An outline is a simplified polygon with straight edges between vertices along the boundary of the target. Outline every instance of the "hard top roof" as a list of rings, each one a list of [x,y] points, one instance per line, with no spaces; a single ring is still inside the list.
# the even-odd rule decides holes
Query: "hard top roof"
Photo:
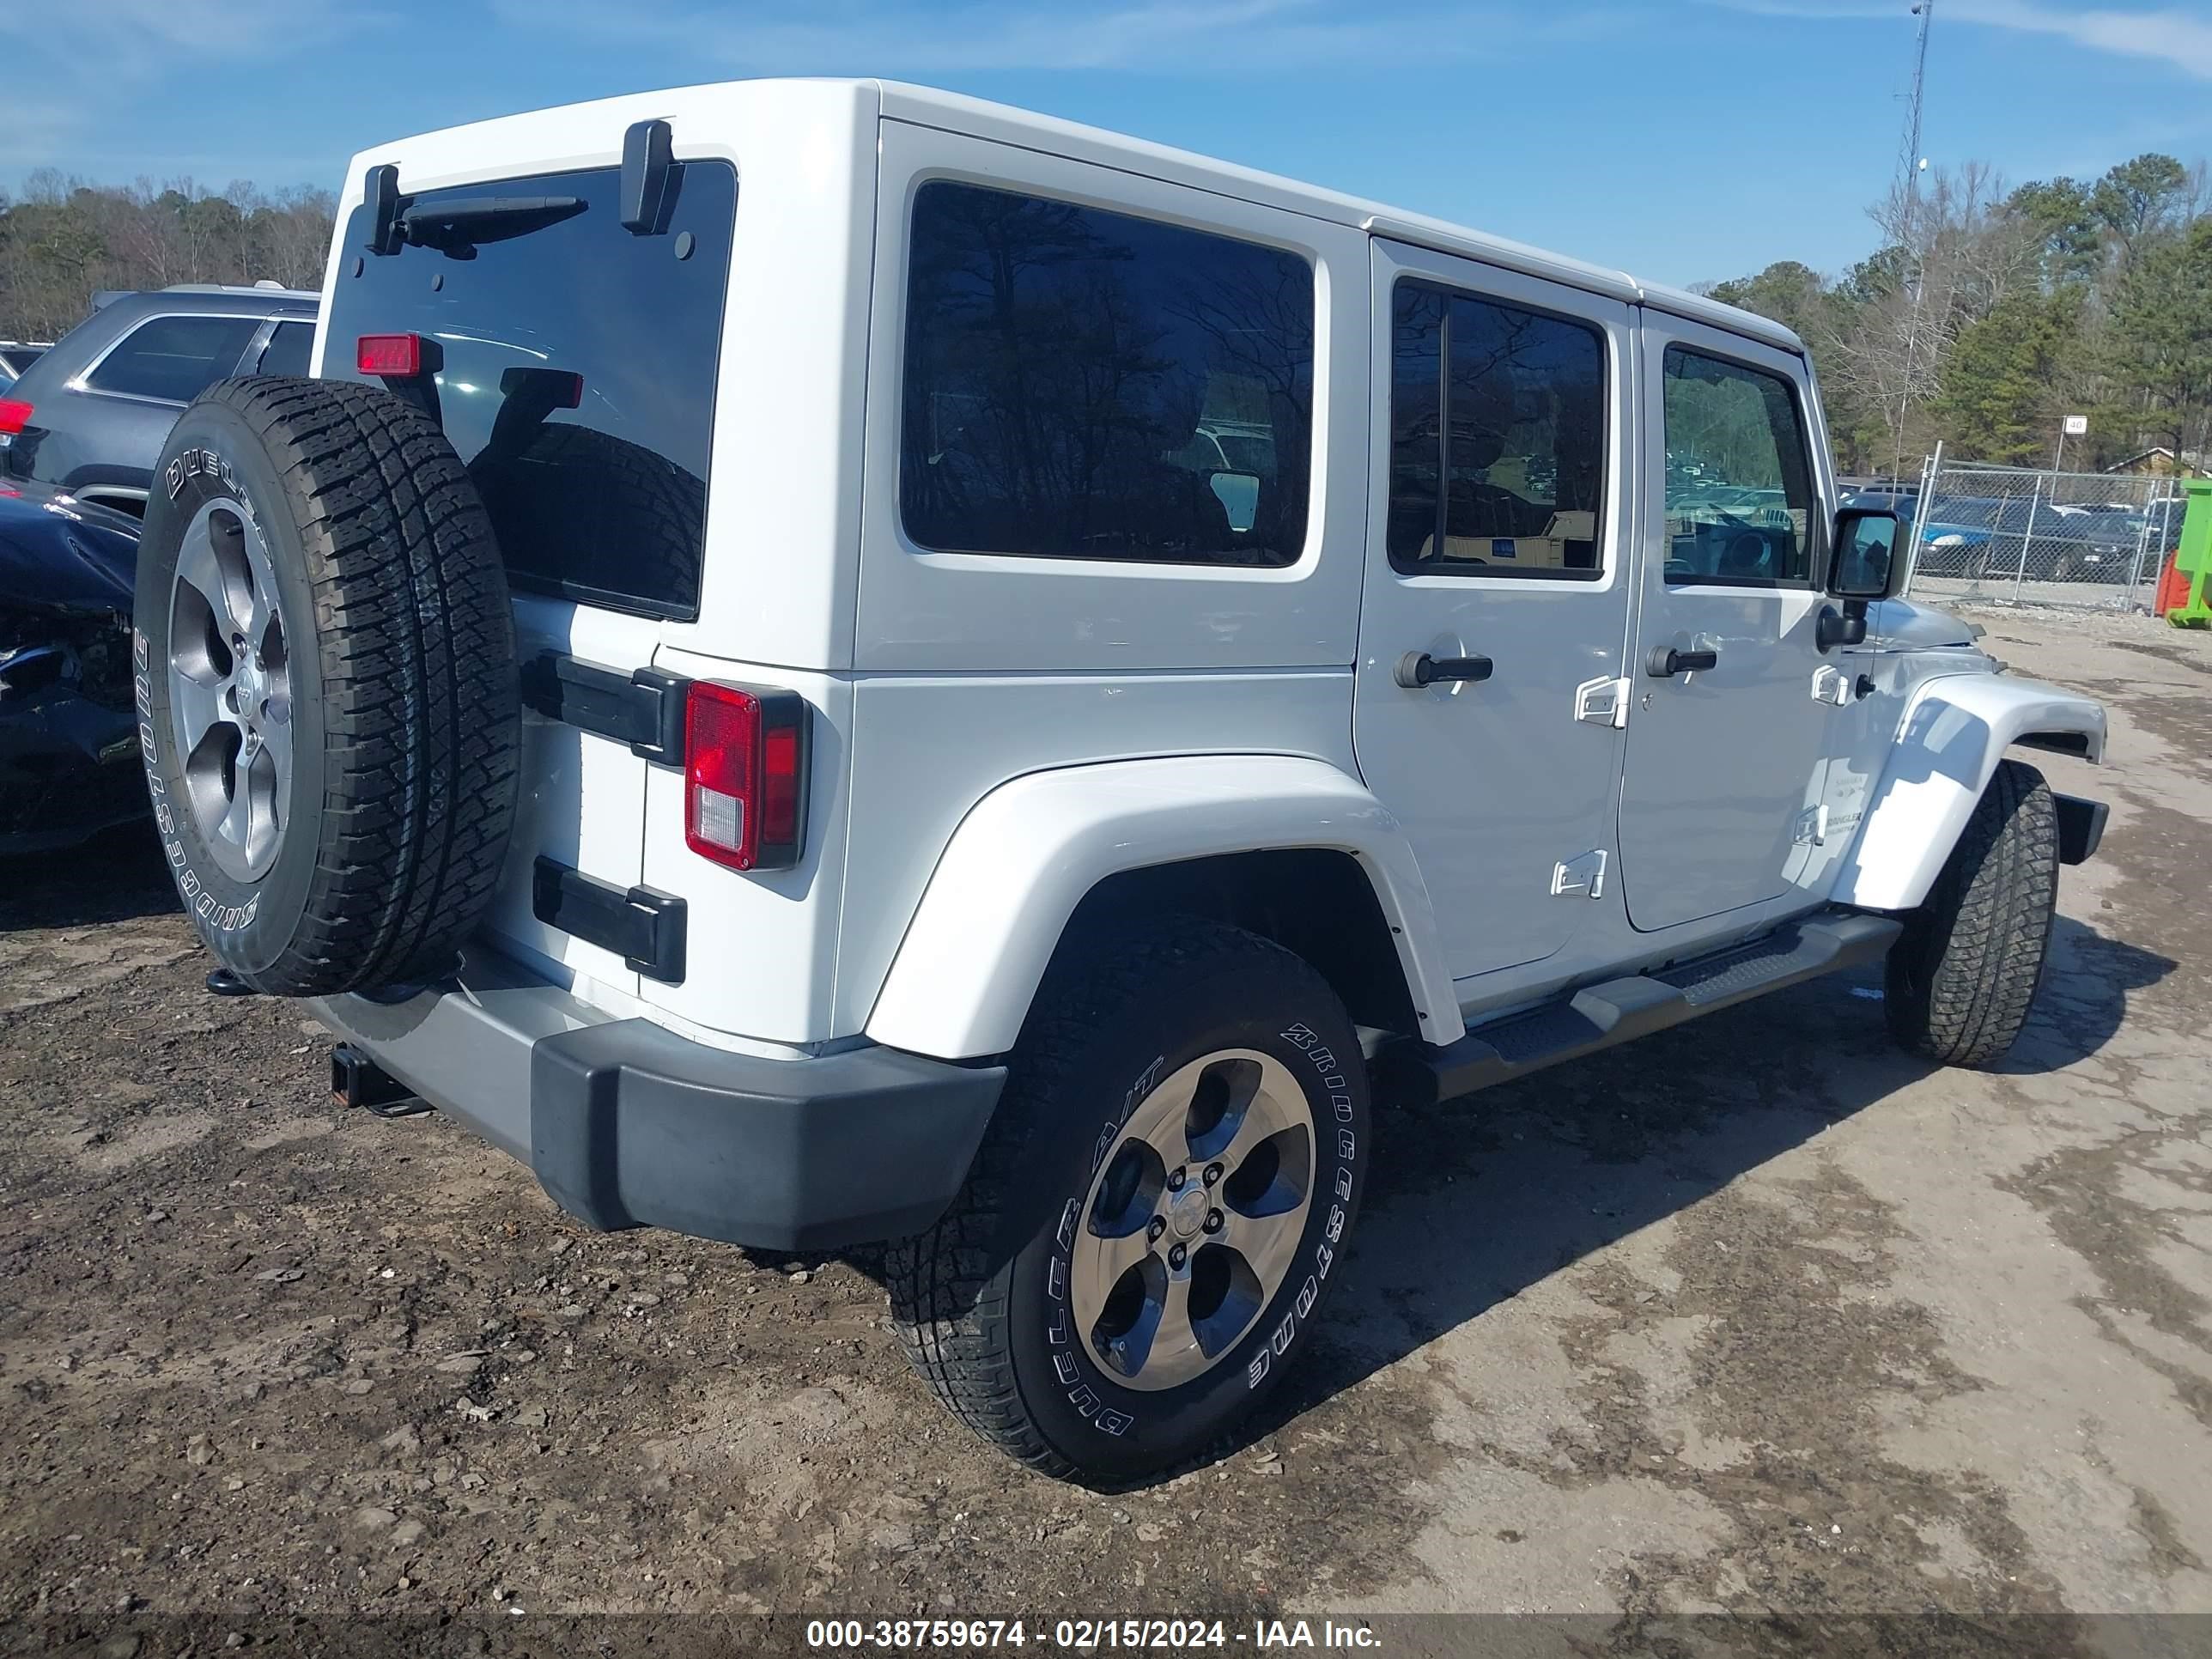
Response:
[[[1419,214],[1134,137],[957,94],[892,82],[878,82],[884,116],[1018,143],[1048,136],[1054,151],[1287,208],[1389,238],[1460,255],[1700,320],[1802,354],[1803,343],[1793,331],[1769,319],[1681,289],[1641,281],[1625,270],[1600,266]]]
[[[550,138],[557,119],[590,113],[627,121],[660,115],[671,119],[679,155],[685,143],[682,118],[711,107],[713,100],[775,87],[781,94],[872,95],[882,117],[1035,149],[1291,210],[1409,243],[1493,264],[1705,323],[1802,355],[1805,347],[1794,331],[1771,319],[1678,289],[1643,282],[1625,270],[1593,264],[1403,210],[1111,131],[957,94],[895,82],[850,77],[800,80],[726,82],[619,97],[495,119],[432,135],[447,141],[434,173],[448,175],[453,141],[481,137]],[[357,201],[362,169],[415,140],[401,140],[362,151],[355,160],[344,200]],[[403,175],[403,190],[415,182]]]

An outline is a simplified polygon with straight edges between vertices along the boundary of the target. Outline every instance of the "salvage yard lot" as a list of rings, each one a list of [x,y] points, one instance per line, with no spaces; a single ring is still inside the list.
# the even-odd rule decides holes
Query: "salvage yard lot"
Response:
[[[885,1331],[871,1260],[776,1260],[659,1234],[591,1235],[556,1212],[526,1172],[436,1116],[388,1123],[327,1103],[327,1042],[296,1006],[204,995],[206,966],[149,842],[0,866],[0,1616],[21,1649],[275,1632],[292,1615],[456,1613],[466,1630],[509,1612],[957,1615],[1540,1611],[1591,1614],[1631,1649],[1638,1620],[1674,1612],[2075,1613],[2212,1609],[2212,643],[2137,619],[1987,611],[1988,646],[2015,667],[2104,698],[2115,721],[2108,766],[2042,757],[2055,785],[2113,803],[2100,859],[2064,875],[2053,971],[2027,1036],[1996,1075],[1929,1072],[1887,1045],[1875,975],[1824,981],[1436,1112],[1383,1109],[1366,1218],[1320,1348],[1253,1436],[1227,1458],[1139,1492],[1101,1496],[1031,1475],[973,1441],[926,1395]],[[2050,1644],[2097,1639],[2063,1620],[2037,1627]]]

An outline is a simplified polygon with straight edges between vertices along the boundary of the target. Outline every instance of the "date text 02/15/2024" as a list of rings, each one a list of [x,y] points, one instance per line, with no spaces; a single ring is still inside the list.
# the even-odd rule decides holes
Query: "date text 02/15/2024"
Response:
[[[814,1620],[808,1623],[805,1639],[811,1650],[833,1651],[1024,1648],[1031,1644],[1060,1650],[1220,1649],[1237,1644],[1260,1651],[1321,1648],[1376,1650],[1380,1635],[1364,1623],[1284,1620],[1255,1620],[1248,1629],[1234,1629],[1223,1620],[1124,1619],[1054,1620]]]

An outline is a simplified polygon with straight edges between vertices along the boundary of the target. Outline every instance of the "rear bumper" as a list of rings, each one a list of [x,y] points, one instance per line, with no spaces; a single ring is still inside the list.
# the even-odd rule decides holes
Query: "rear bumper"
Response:
[[[356,995],[313,1000],[310,1006],[323,1022],[417,1094],[528,1165],[562,1209],[599,1230],[649,1225],[767,1249],[817,1249],[909,1236],[935,1223],[963,1184],[1005,1079],[1004,1067],[957,1065],[872,1045],[816,1058],[782,1060],[731,1053],[684,1038],[645,1018],[611,1018],[501,956],[474,950],[454,979],[396,1003]]]

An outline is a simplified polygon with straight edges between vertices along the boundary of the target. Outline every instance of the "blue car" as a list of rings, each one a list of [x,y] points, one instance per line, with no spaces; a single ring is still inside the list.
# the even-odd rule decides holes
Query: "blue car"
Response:
[[[139,525],[135,517],[85,503],[42,486],[0,483],[0,854],[18,854],[70,846],[107,828],[145,817],[149,811],[137,738],[131,664],[131,619]]]

